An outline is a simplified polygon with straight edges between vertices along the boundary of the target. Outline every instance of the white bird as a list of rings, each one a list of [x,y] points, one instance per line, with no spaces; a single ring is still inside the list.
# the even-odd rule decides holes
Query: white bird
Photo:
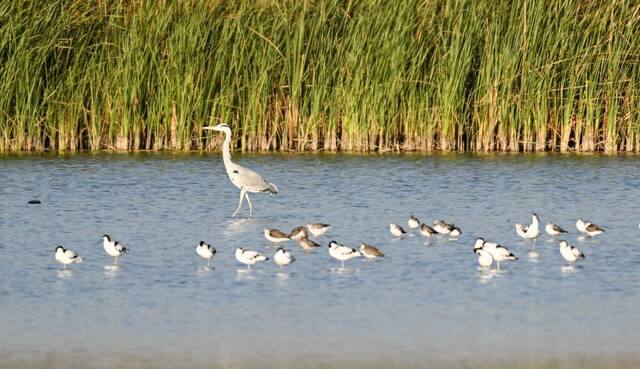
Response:
[[[516,224],[515,226],[517,234],[524,239],[529,240],[535,239],[540,235],[539,222],[539,218],[535,213],[530,216],[532,216],[532,222],[530,225]]]
[[[430,237],[435,234],[437,233],[433,228],[428,225],[424,223],[423,222],[420,226],[419,231],[423,236]]]
[[[252,212],[252,205],[248,193],[268,192],[275,194],[279,193],[276,185],[267,181],[266,179],[254,171],[232,162],[230,153],[231,129],[227,124],[222,123],[215,126],[211,126],[203,127],[204,130],[211,130],[225,132],[225,139],[223,145],[223,162],[229,178],[233,185],[240,189],[240,198],[238,206],[232,217],[234,217],[242,207],[243,201],[246,198],[249,208],[249,215],[251,218]]]
[[[339,244],[334,241],[331,241],[328,247],[330,256],[340,261],[344,269],[344,261],[360,256],[361,256],[361,253],[354,249]]]
[[[305,227],[295,227],[291,232],[288,237],[296,241],[300,241],[301,239],[308,238],[308,233]]]
[[[408,224],[409,228],[413,229],[417,229],[420,225],[420,221],[413,215],[411,215],[408,220]]]
[[[82,263],[84,259],[75,252],[69,249],[66,249],[60,245],[55,248],[55,260],[64,265],[64,269],[67,269],[67,265],[74,263]]]
[[[505,261],[514,261],[519,259],[505,247],[493,242],[488,242],[479,237],[476,241],[474,247],[474,251],[481,248],[489,252],[495,261],[499,270],[501,269],[500,262]],[[483,246],[478,247],[480,243]]]
[[[361,243],[360,246],[360,253],[368,259],[373,259],[381,257],[384,257],[384,253],[380,251],[377,247],[372,246],[365,243]]]
[[[275,229],[271,229],[267,228],[268,229],[264,229],[264,235],[266,239],[272,242],[277,243],[289,240],[289,235],[279,230]]]
[[[309,231],[310,232],[315,236],[319,236],[325,234],[329,228],[330,226],[329,224],[317,223],[313,223],[311,224],[307,224],[306,226]]]
[[[567,233],[569,232],[565,230],[559,226],[555,224],[551,223],[547,223],[545,227],[545,230],[548,235],[552,236],[556,236]]]
[[[209,244],[205,243],[204,241],[200,241],[196,248],[196,254],[202,257],[203,258],[208,260],[208,262],[207,266],[210,267],[211,265],[211,260],[216,253],[216,249]]]
[[[314,249],[315,248],[320,247],[321,246],[317,243],[307,238],[303,238],[298,241],[299,246],[306,251],[309,251]]]
[[[482,249],[484,248],[480,248],[475,250],[475,254],[478,255],[478,264],[483,268],[488,268],[492,265],[494,260],[492,255],[489,251]]]
[[[118,257],[122,256],[125,253],[129,250],[122,244],[118,241],[112,241],[111,237],[105,234],[103,237],[103,247],[105,251],[109,256],[114,257],[114,265],[118,264],[117,263]]]
[[[250,250],[246,250],[242,248],[238,247],[235,251],[236,260],[242,263],[247,265],[249,270],[251,269],[251,265],[253,265],[261,261],[265,261],[269,258],[265,256],[256,251]]]
[[[277,265],[282,269],[283,267],[288,265],[292,263],[296,260],[294,256],[288,251],[287,251],[282,248],[278,248],[274,256],[274,260]]]
[[[396,224],[391,224],[389,225],[390,229],[390,232],[393,236],[401,238],[406,232],[402,227]]]
[[[563,257],[570,265],[579,259],[584,259],[585,257],[584,255],[577,247],[569,245],[566,241],[561,241],[559,248],[560,252]]]

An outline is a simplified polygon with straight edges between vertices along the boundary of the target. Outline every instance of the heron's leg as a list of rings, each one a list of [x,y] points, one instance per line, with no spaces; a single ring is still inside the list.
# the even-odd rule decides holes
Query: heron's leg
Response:
[[[249,217],[253,216],[252,215],[252,204],[249,198],[248,192],[246,192],[245,195],[247,201],[249,206],[250,214],[249,212]]]
[[[238,212],[241,208],[243,201],[244,198],[246,194],[246,190],[243,188],[242,187],[240,194],[240,198],[238,206],[234,213],[233,213],[231,217],[235,217]]]

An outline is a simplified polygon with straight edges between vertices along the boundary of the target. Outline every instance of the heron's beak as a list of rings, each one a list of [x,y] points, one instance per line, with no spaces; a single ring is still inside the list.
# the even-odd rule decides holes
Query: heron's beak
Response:
[[[201,129],[205,130],[215,130],[215,126],[206,126]]]

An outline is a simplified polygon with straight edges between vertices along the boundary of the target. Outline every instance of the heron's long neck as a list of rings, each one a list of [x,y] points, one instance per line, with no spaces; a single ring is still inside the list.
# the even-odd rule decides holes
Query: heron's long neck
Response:
[[[223,145],[223,161],[226,168],[229,168],[232,164],[230,152],[230,150],[231,134],[226,132],[225,133],[225,139]]]

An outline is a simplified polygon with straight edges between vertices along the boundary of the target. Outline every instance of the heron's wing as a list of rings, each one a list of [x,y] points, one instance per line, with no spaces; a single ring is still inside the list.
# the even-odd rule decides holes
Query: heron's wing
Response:
[[[250,192],[261,192],[268,191],[277,193],[277,188],[263,177],[259,174],[247,168],[236,164],[234,169],[229,174],[233,183],[240,187],[245,189]]]

